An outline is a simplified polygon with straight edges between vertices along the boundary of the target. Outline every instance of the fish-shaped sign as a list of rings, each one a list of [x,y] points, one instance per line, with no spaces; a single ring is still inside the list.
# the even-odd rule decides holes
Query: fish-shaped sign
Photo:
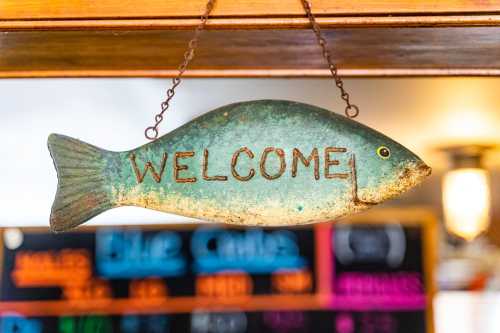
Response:
[[[262,100],[237,103],[219,108],[197,118],[154,141],[132,150],[123,152],[107,151],[66,136],[55,134],[49,135],[48,144],[58,175],[59,183],[49,222],[53,231],[64,231],[76,226],[109,209],[122,206],[137,206],[205,220],[250,226],[288,226],[336,219],[342,216],[361,211],[396,196],[421,182],[432,171],[421,159],[401,145],[382,134],[353,120],[321,108],[297,102],[274,100]]]

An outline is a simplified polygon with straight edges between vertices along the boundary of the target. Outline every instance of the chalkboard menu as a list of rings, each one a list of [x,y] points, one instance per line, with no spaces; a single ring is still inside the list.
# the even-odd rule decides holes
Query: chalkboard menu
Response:
[[[3,230],[0,302],[0,333],[66,333],[109,332],[140,333],[173,332],[214,333],[266,332],[415,333],[431,332],[432,328],[432,312],[430,308],[432,293],[433,217],[421,210],[383,210],[370,214],[366,214],[338,223],[298,228],[233,228],[225,226],[197,225],[89,228],[62,234],[53,234],[41,229],[23,229],[12,236],[13,230]]]

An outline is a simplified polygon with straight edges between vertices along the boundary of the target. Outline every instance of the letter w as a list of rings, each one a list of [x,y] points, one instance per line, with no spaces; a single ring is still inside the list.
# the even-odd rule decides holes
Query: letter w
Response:
[[[136,161],[136,155],[133,153],[129,156],[132,166],[136,176],[137,181],[139,184],[143,182],[146,175],[149,169],[151,169],[151,175],[156,182],[158,183],[160,182],[165,168],[168,155],[166,152],[163,155],[163,156],[159,173],[157,173],[154,166],[151,161],[148,161],[145,165],[144,171],[141,175],[141,172],[138,167]]]

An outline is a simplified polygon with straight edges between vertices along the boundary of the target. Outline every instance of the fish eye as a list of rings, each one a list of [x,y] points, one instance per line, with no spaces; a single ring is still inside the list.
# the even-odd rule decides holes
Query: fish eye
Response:
[[[390,157],[391,153],[389,149],[390,148],[388,148],[384,146],[380,146],[377,150],[377,155],[383,159],[388,159]]]

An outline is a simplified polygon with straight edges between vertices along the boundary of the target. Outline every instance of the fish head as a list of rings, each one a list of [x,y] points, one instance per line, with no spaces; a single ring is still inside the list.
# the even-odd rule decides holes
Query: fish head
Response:
[[[431,168],[425,163],[415,154],[405,147],[384,135],[372,129],[368,128],[361,137],[360,149],[354,153],[355,162],[354,166],[357,180],[357,191],[358,199],[362,202],[376,204],[395,197],[413,187],[421,183],[425,178],[431,174]]]

